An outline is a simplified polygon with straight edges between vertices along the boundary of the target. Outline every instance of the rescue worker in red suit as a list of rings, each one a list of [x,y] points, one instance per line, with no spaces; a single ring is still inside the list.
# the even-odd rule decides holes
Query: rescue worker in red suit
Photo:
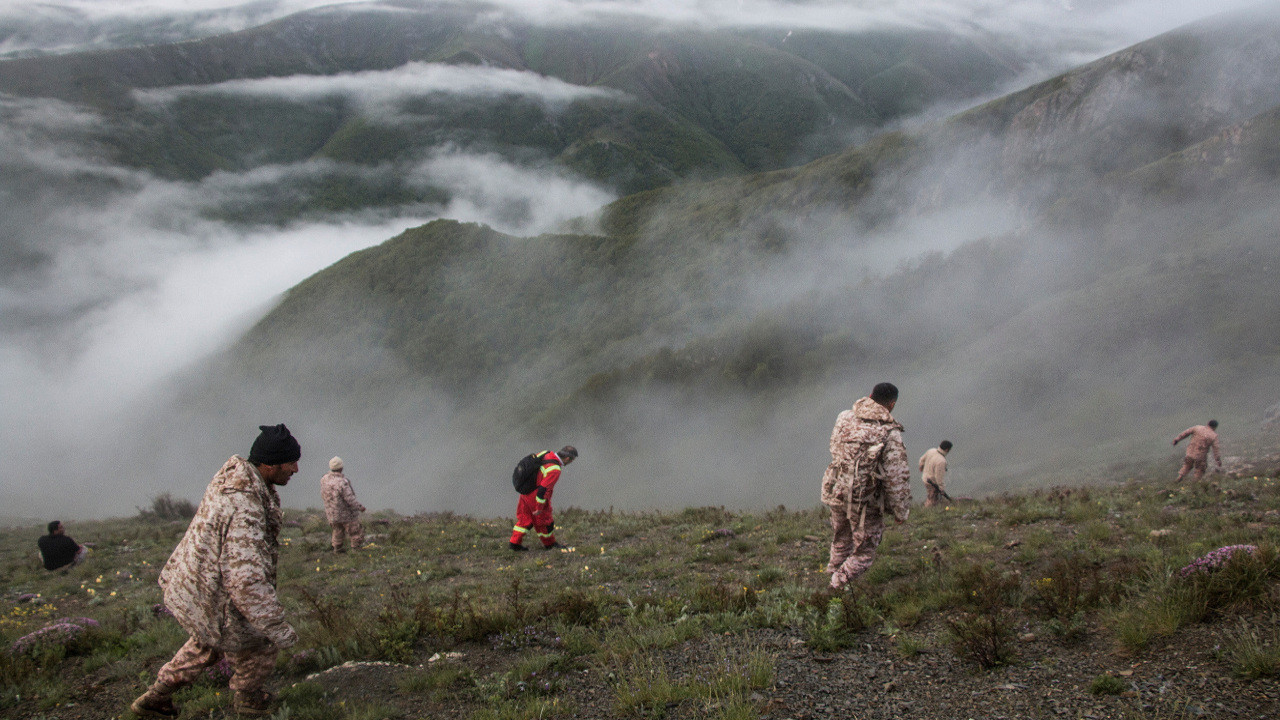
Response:
[[[532,528],[537,534],[545,550],[549,550],[561,547],[557,542],[554,535],[553,511],[551,502],[554,487],[561,475],[562,469],[578,457],[578,451],[572,446],[567,445],[558,452],[547,452],[542,456],[535,490],[521,495],[517,507],[516,522],[509,544],[512,551],[528,551],[522,543],[526,533]]]

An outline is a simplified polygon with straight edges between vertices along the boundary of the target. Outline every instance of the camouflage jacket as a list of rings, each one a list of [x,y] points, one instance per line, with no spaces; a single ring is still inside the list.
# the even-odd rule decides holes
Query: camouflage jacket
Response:
[[[1185,430],[1174,439],[1175,444],[1186,438],[1190,437],[1186,450],[1185,457],[1197,460],[1206,460],[1211,449],[1216,461],[1221,465],[1221,453],[1216,431],[1206,425],[1197,425]]]
[[[341,472],[328,472],[321,480],[321,493],[327,519],[329,523],[345,523],[357,521],[361,512],[367,510],[357,499],[349,479]]]
[[[235,455],[227,461],[208,486],[198,510],[183,537],[162,570],[159,579],[167,606],[181,625],[201,644],[227,652],[272,645],[282,648],[294,645],[298,636],[286,620],[275,590],[279,548],[277,539],[283,518],[278,494],[246,459]]]
[[[892,416],[886,408],[865,396],[838,416],[830,441],[832,460],[823,477],[822,502],[830,507],[844,507],[865,503],[879,504],[901,522],[908,518],[911,500],[908,460],[902,438],[903,427]]]

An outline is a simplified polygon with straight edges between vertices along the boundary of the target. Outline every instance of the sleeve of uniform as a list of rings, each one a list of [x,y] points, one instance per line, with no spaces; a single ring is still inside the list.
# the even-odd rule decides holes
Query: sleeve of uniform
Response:
[[[264,510],[255,503],[245,503],[234,514],[229,525],[224,546],[223,577],[230,600],[245,619],[279,648],[288,648],[298,640],[296,632],[284,619],[284,610],[280,603],[275,589],[268,580],[266,569],[270,560],[266,551],[266,519]]]
[[[1192,434],[1194,428],[1189,428],[1178,435],[1177,435],[1173,441],[1173,444],[1177,445],[1176,444],[1187,437]]]
[[[833,461],[837,461],[841,459],[846,451],[844,444],[848,437],[853,418],[852,413],[845,411],[838,416],[833,429],[829,445],[829,449]]]
[[[888,436],[884,452],[883,467],[887,507],[898,521],[905,522],[908,518],[911,501],[911,492],[909,480],[909,463],[902,439],[901,430],[894,429]]]
[[[918,462],[918,471],[923,472],[925,467],[925,463],[928,453],[921,456]]]
[[[1219,467],[1222,465],[1220,448],[1219,441],[1217,437],[1215,437],[1212,443],[1211,448],[1213,452],[1216,462]]]
[[[536,498],[539,505],[545,504],[561,474],[561,465],[544,465],[540,470],[540,476],[536,493]]]
[[[364,510],[363,506],[358,502],[352,486],[349,480],[344,478],[342,485],[342,497],[347,506],[354,509]]]

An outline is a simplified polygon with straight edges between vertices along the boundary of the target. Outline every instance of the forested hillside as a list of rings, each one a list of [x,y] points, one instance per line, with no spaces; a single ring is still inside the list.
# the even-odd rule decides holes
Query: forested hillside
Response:
[[[0,92],[89,104],[111,121],[100,134],[106,153],[126,164],[177,179],[199,179],[212,173],[307,160],[327,160],[338,163],[307,186],[282,193],[263,183],[263,201],[229,210],[233,219],[281,222],[306,214],[444,202],[440,187],[401,176],[377,183],[359,170],[420,160],[425,149],[447,145],[472,151],[543,158],[625,193],[663,186],[680,179],[712,177],[789,166],[832,152],[858,137],[941,100],[957,101],[991,93],[1013,79],[1028,58],[1005,39],[937,30],[800,31],[700,30],[623,20],[567,25],[540,25],[481,4],[403,3],[336,6],[304,12],[250,30],[182,43],[0,61]],[[308,94],[279,84],[276,91],[253,91],[255,80],[339,77],[364,72],[366,85],[379,83],[377,74],[422,70],[427,64],[532,74],[599,91],[552,100],[514,84],[507,92],[472,93],[423,80],[387,107],[374,106],[340,87]]]
[[[1280,369],[1280,249],[1275,239],[1279,85],[1270,69],[1280,55],[1280,24],[1274,14],[1247,14],[1186,27],[919,131],[887,134],[802,167],[641,193],[619,200],[575,234],[519,238],[456,222],[437,221],[348,258],[298,286],[248,334],[218,378],[235,378],[247,368],[307,406],[331,402],[367,420],[394,395],[397,432],[416,396],[423,422],[462,447],[522,438],[587,437],[602,455],[587,502],[682,498],[683,488],[657,483],[635,488],[623,479],[634,462],[657,468],[696,465],[714,488],[761,500],[778,494],[767,478],[794,473],[792,449],[802,446],[808,475],[821,469],[831,417],[879,379],[892,379],[905,389],[899,411],[916,452],[945,436],[958,442],[969,491],[983,492],[1065,467],[1079,469],[1161,453],[1165,435],[1213,414],[1234,428],[1252,428],[1275,396]],[[805,501],[812,490],[801,483],[780,492],[783,499]]]

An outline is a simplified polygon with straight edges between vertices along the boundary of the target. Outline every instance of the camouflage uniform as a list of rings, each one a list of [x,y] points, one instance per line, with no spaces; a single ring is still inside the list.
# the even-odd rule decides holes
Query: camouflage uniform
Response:
[[[349,536],[352,548],[359,548],[363,541],[363,532],[359,517],[366,509],[357,499],[351,484],[342,470],[328,472],[321,480],[321,492],[327,519],[332,528],[331,543],[334,551],[343,551],[345,539]]]
[[[831,523],[834,533],[827,570],[831,575],[831,588],[839,589],[870,568],[883,535],[883,516],[886,509],[900,522],[906,522],[910,508],[909,466],[902,438],[902,427],[891,415],[888,409],[866,396],[838,416],[830,441],[832,460],[823,478],[821,501],[831,509]]]
[[[1194,469],[1196,480],[1201,480],[1208,466],[1208,453],[1212,450],[1219,470],[1222,466],[1220,448],[1216,431],[1206,425],[1198,425],[1185,430],[1172,441],[1175,445],[1183,439],[1190,437],[1183,464],[1178,475],[1178,481],[1182,480],[1188,472]]]
[[[919,460],[919,466],[926,489],[926,496],[925,507],[933,507],[939,504],[940,493],[945,489],[945,476],[947,467],[946,458],[947,453],[939,448],[930,448]]]
[[[232,666],[230,685],[239,698],[265,695],[263,688],[273,671],[278,649],[290,647],[298,640],[294,629],[287,623],[275,589],[279,549],[277,540],[283,517],[277,491],[265,482],[254,466],[240,456],[232,456],[213,478],[189,527],[159,576],[165,603],[191,638],[160,671],[148,695],[167,697],[175,689],[193,682],[204,669],[226,657]]]

